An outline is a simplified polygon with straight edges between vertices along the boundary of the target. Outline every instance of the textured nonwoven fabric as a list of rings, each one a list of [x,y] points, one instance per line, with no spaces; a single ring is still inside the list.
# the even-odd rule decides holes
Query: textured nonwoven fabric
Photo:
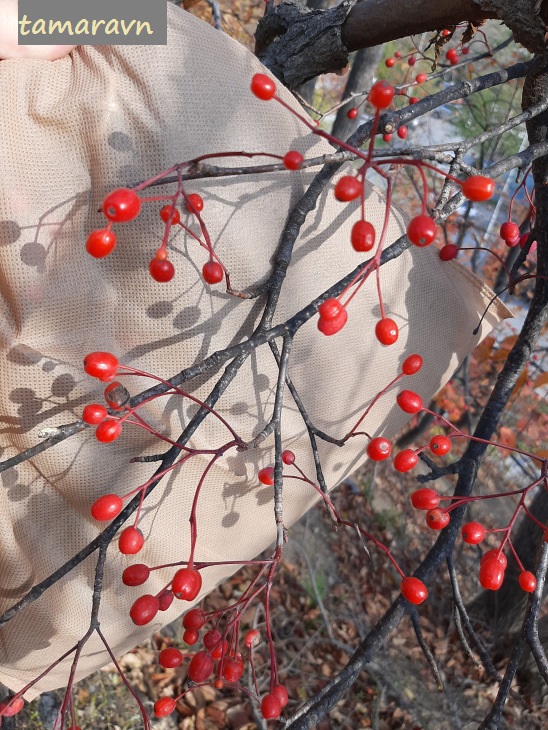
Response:
[[[208,254],[184,230],[173,231],[169,254],[177,273],[168,284],[152,281],[147,266],[162,238],[161,202],[147,203],[136,220],[115,227],[119,242],[110,257],[96,261],[85,252],[87,234],[105,224],[99,208],[109,190],[138,182],[203,153],[241,150],[279,154],[295,149],[310,157],[333,151],[276,102],[260,102],[248,91],[252,73],[264,70],[252,54],[225,35],[169,3],[167,46],[78,47],[70,56],[53,62],[21,59],[0,61],[0,397],[1,459],[8,459],[38,443],[41,429],[79,421],[84,405],[101,398],[102,388],[82,371],[83,356],[94,350],[111,351],[124,363],[167,379],[218,350],[245,341],[259,321],[265,299],[245,300],[227,294],[222,285],[208,286],[200,275]],[[424,357],[424,369],[401,385],[417,391],[427,403],[474,347],[508,311],[500,303],[490,309],[477,336],[472,333],[492,293],[455,262],[442,263],[434,248],[410,250],[380,270],[386,312],[401,328],[398,342],[381,348],[373,333],[380,314],[374,276],[351,302],[347,326],[332,338],[318,333],[315,316],[297,333],[287,370],[314,425],[337,437],[344,435],[382,387],[399,372],[404,358],[415,351]],[[0,474],[0,615],[101,533],[102,526],[91,517],[90,504],[104,493],[124,494],[150,479],[156,464],[130,463],[131,457],[165,451],[165,443],[137,426],[125,425],[122,436],[112,444],[100,444],[90,428]],[[189,181],[184,190],[199,193],[206,203],[202,214],[216,251],[229,268],[233,287],[244,291],[266,279],[289,212],[315,174],[312,170]],[[128,588],[121,583],[122,569],[135,562],[157,565],[189,559],[189,516],[195,488],[211,457],[198,454],[167,475],[145,503],[140,525],[147,542],[137,557],[121,556],[115,541],[109,549],[99,619],[114,654],[119,656],[190,607],[178,601],[146,627],[135,627],[127,612],[138,595],[160,591],[174,571],[157,570],[143,588]],[[275,540],[272,488],[258,484],[257,471],[273,462],[273,436],[256,448],[229,452],[208,471],[198,504],[196,561],[251,560]],[[96,552],[0,628],[0,681],[18,691],[78,642],[89,625]],[[356,204],[338,204],[329,185],[301,228],[273,324],[285,321],[358,265],[363,258],[349,246],[350,229],[358,214]],[[271,418],[278,370],[268,344],[254,348],[219,401],[218,411],[246,442],[256,436]],[[178,394],[147,403],[138,413],[159,432],[175,439],[196,411],[195,404]],[[366,439],[353,437],[343,448],[321,441],[319,447],[328,486],[332,488],[364,462]],[[282,414],[282,438],[304,471],[314,478],[314,462],[302,417],[288,392]],[[393,436],[409,418],[395,405],[396,387],[383,396],[363,424],[369,434]],[[284,485],[284,524],[289,527],[318,499],[315,490],[289,478]],[[208,417],[189,442],[194,449],[219,449],[232,437],[216,417]],[[110,660],[95,634],[83,648],[76,675],[79,679]],[[43,677],[26,696],[67,684],[70,656]],[[380,230],[386,206],[381,192],[369,186],[365,206],[367,218]],[[195,396],[205,399],[225,365],[184,384]],[[201,597],[237,569],[232,565],[204,568]],[[406,228],[404,219],[395,209],[390,216],[387,243],[396,240]],[[123,379],[133,395],[150,386],[151,381],[133,376]],[[218,163],[239,168],[259,160],[229,156]],[[279,88],[281,99],[303,114],[290,92]],[[152,195],[173,194],[174,185],[153,189]],[[195,222],[185,212],[182,219],[197,232]]]

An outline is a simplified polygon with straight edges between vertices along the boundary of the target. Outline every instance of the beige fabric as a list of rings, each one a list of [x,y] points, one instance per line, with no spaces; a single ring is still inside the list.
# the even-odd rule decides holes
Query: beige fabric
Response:
[[[97,210],[107,190],[149,177],[172,164],[209,151],[246,150],[318,154],[329,150],[277,104],[256,101],[248,90],[251,74],[261,68],[257,60],[234,41],[170,4],[168,47],[82,47],[60,61],[10,60],[0,62],[0,193],[1,355],[0,408],[2,459],[35,444],[41,428],[74,421],[101,390],[82,371],[82,356],[96,349],[113,351],[122,361],[168,377],[250,332],[260,313],[259,302],[231,298],[221,288],[204,286],[199,273],[206,254],[192,241],[178,234],[171,255],[177,274],[168,285],[152,282],[146,265],[163,235],[157,204],[147,204],[137,221],[116,228],[120,240],[114,254],[103,261],[92,260],[83,249],[87,232],[104,224]],[[388,313],[397,320],[402,335],[395,347],[381,348],[371,334],[379,312],[373,280],[352,303],[347,327],[334,338],[322,337],[311,320],[297,336],[289,371],[315,424],[335,435],[343,435],[377,391],[397,373],[405,354],[420,352],[426,361],[422,372],[405,383],[428,401],[480,339],[471,335],[489,294],[456,263],[442,264],[433,248],[411,251],[382,269],[382,284]],[[0,614],[99,533],[88,509],[95,498],[106,492],[124,493],[149,478],[155,465],[127,464],[131,456],[163,450],[152,437],[128,426],[117,443],[101,446],[89,430],[0,476]],[[187,190],[200,192],[205,200],[204,216],[217,248],[233,275],[233,286],[243,289],[265,278],[290,204],[300,196],[313,173],[283,173],[194,183]],[[169,572],[157,573],[143,588],[124,588],[119,575],[132,562],[158,564],[188,558],[190,502],[206,461],[197,457],[167,478],[147,502],[142,526],[148,542],[138,558],[121,557],[115,544],[110,548],[100,619],[116,655],[126,651],[188,607],[178,602],[144,629],[133,626],[127,611],[138,594],[159,590],[170,578]],[[259,450],[230,454],[211,471],[200,498],[196,560],[251,559],[273,541],[272,489],[257,486],[257,469],[272,463],[273,445],[271,438]],[[80,638],[88,625],[95,555],[0,630],[0,681],[20,689]],[[276,321],[284,320],[361,261],[348,242],[356,207],[339,205],[328,190],[304,226],[283,291]],[[252,354],[220,403],[220,411],[246,440],[253,437],[270,417],[277,371],[267,346]],[[326,476],[332,487],[363,462],[365,442],[357,437],[342,449],[321,443]],[[194,411],[194,405],[174,397],[158,400],[142,412],[161,431],[176,436]],[[313,476],[313,463],[302,421],[288,395],[283,417],[284,443],[294,449],[304,470]],[[407,420],[395,405],[395,392],[386,396],[365,423],[370,432],[393,435]],[[315,494],[297,482],[285,482],[285,523],[290,526],[315,500]],[[210,418],[192,440],[192,446],[212,448],[228,441],[228,433]],[[85,648],[79,666],[79,677],[103,665],[108,659],[95,637]],[[65,661],[35,687],[39,691],[64,685],[69,671]],[[366,214],[379,231],[384,205],[378,193],[370,192]],[[204,594],[233,571],[233,567],[204,570]],[[482,327],[482,337],[507,310],[492,308]],[[399,236],[403,225],[396,214],[390,226],[390,241]],[[216,378],[192,384],[204,397]],[[134,377],[128,384],[134,394],[150,384]],[[291,95],[281,90],[284,100],[294,105]]]

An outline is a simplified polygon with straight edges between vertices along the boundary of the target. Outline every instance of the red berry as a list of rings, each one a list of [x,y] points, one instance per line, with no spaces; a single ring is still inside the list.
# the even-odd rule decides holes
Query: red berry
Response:
[[[454,59],[458,58],[458,55],[456,49],[452,48],[451,48],[447,50],[446,55],[447,60],[451,62]]]
[[[250,648],[257,644],[259,640],[259,630],[255,629],[250,629],[246,634],[244,640],[245,645]]]
[[[449,514],[440,509],[436,508],[428,511],[426,515],[426,523],[431,529],[436,530],[440,530],[444,528],[449,523],[450,519]]]
[[[408,60],[408,65],[412,67],[416,64],[416,58],[413,56],[411,56]]]
[[[415,467],[418,462],[418,457],[416,453],[411,449],[405,449],[397,454],[394,458],[393,462],[395,469],[399,472],[403,473],[409,471]]]
[[[213,629],[208,631],[204,634],[203,641],[204,647],[209,651],[213,651],[218,645],[222,646],[222,637],[219,631]]]
[[[523,249],[525,246],[529,238],[529,231],[528,233],[524,233],[520,238],[519,243],[521,249]]]
[[[388,82],[383,80],[380,80],[375,83],[371,89],[368,96],[368,100],[372,105],[378,109],[384,109],[391,105],[395,92],[394,86]]]
[[[105,388],[104,395],[105,400],[110,408],[115,409],[120,409],[129,401],[129,393],[125,387],[118,381],[114,381]]]
[[[482,524],[475,522],[470,522],[463,525],[461,529],[461,533],[464,541],[469,544],[478,544],[484,539],[485,535],[485,529]]]
[[[415,605],[419,605],[426,600],[428,593],[426,586],[422,581],[414,577],[405,577],[401,582],[400,589],[403,596],[411,603]]]
[[[211,655],[213,659],[218,660],[222,657],[227,654],[229,650],[229,646],[227,641],[228,640],[224,639],[216,645],[211,651]]]
[[[338,299],[330,298],[326,300],[319,306],[318,311],[319,315],[326,320],[336,319],[344,308]]]
[[[396,59],[400,59],[401,57],[401,53],[398,51],[397,50],[394,54],[394,56]]]
[[[351,244],[355,251],[362,252],[368,252],[373,248],[375,241],[375,228],[370,222],[363,220],[359,220],[353,225],[351,233]]]
[[[458,55],[456,56],[451,58],[450,60],[450,64],[452,65],[456,65],[459,63],[459,59]]]
[[[180,223],[180,215],[179,211],[170,204],[163,207],[159,212],[161,218],[166,224],[170,219],[171,215],[171,223],[174,225]]]
[[[295,455],[292,451],[288,450],[284,450],[282,453],[282,462],[287,465],[292,465],[295,461]]]
[[[256,73],[252,78],[250,87],[253,94],[258,98],[262,100],[269,100],[273,98],[276,92],[276,86],[274,81],[264,74],[260,73]]]
[[[442,261],[448,261],[454,259],[458,255],[459,249],[456,245],[452,244],[446,244],[441,248],[439,252],[439,256]]]
[[[495,183],[492,179],[485,176],[478,175],[474,176],[470,176],[462,185],[461,189],[464,196],[468,199],[475,202],[482,202],[488,200],[493,196],[495,188]]]
[[[127,188],[120,188],[107,195],[103,202],[103,213],[111,221],[120,223],[129,221],[137,217],[140,211],[141,203],[139,196],[134,191]]]
[[[358,115],[358,109],[356,108],[352,108],[348,110],[347,114],[347,118],[352,119],[350,120],[355,119]]]
[[[144,537],[141,531],[137,528],[131,526],[124,529],[120,535],[119,540],[119,549],[122,554],[130,555],[137,554],[142,548],[144,544]]]
[[[399,335],[399,331],[396,322],[389,318],[385,318],[378,321],[375,328],[375,333],[378,341],[385,346],[393,345],[397,340]]]
[[[381,461],[386,459],[390,456],[391,450],[391,443],[386,439],[382,437],[376,437],[371,440],[368,445],[366,451],[370,459],[374,461]]]
[[[113,420],[105,420],[97,426],[95,433],[96,439],[102,443],[109,443],[119,438],[122,432],[122,425],[119,421]]]
[[[202,586],[202,577],[199,571],[193,568],[185,567],[177,571],[174,576],[172,583],[172,590],[176,598],[182,600],[193,601],[198,595]]]
[[[199,630],[204,626],[206,622],[206,618],[205,614],[203,610],[199,608],[194,608],[189,611],[184,615],[183,619],[182,624],[185,629],[192,630]]]
[[[84,357],[84,371],[89,375],[98,379],[103,382],[110,381],[115,377],[118,367],[118,361],[116,357],[110,353],[104,352],[92,352]]]
[[[20,712],[24,705],[24,699],[21,697],[5,697],[0,703],[0,717],[12,717]]]
[[[287,152],[283,159],[283,163],[286,168],[290,170],[296,170],[300,169],[304,159],[302,155],[299,152],[291,150],[292,151]]]
[[[501,564],[505,570],[507,566],[507,559],[505,555],[497,549],[493,549],[486,552],[482,557],[479,564],[483,564],[487,560],[491,560],[489,559],[496,558]]]
[[[408,132],[408,128],[404,125],[403,125],[398,128],[397,133],[398,137],[403,140],[407,138]]]
[[[452,444],[450,439],[448,437],[441,435],[432,438],[429,443],[429,447],[432,453],[439,455],[445,455],[451,451]]]
[[[421,73],[416,76],[416,81],[419,85],[420,84],[424,83],[427,79],[427,75],[423,73]]]
[[[272,694],[268,694],[263,697],[261,704],[261,713],[264,719],[276,719],[280,716],[281,710],[281,704],[279,699],[276,695]]]
[[[150,575],[150,569],[144,564],[135,564],[130,566],[129,566],[123,571],[122,578],[122,582],[127,586],[138,586],[144,584]]]
[[[423,359],[420,355],[416,354],[412,354],[405,359],[402,365],[402,372],[407,375],[412,375],[417,373],[422,367],[423,363]]]
[[[202,211],[204,207],[204,202],[200,195],[196,193],[192,193],[188,195],[188,199],[186,204],[186,208],[189,213],[193,214],[198,213]]]
[[[243,662],[238,660],[228,657],[224,659],[223,664],[222,674],[225,680],[233,683],[237,683],[243,674],[244,668]]]
[[[199,638],[199,632],[196,630],[192,630],[188,629],[183,632],[183,641],[190,646],[194,645],[198,642]]]
[[[90,404],[84,407],[82,416],[82,420],[86,423],[92,425],[97,425],[105,419],[107,415],[107,409],[103,406],[99,404]]]
[[[204,264],[202,270],[202,274],[205,281],[209,284],[215,284],[221,282],[224,276],[224,272],[222,266],[218,262],[210,260]]]
[[[523,591],[531,593],[535,591],[537,583],[536,578],[532,572],[528,571],[522,571],[519,576],[519,584]]]
[[[159,658],[159,663],[162,667],[167,668],[174,668],[178,666],[182,663],[183,659],[183,655],[178,649],[173,647],[163,649],[160,653]]]
[[[214,661],[211,655],[208,652],[202,651],[194,655],[189,665],[187,674],[189,679],[194,682],[197,683],[203,682],[208,679],[212,672],[214,667]]]
[[[385,133],[385,134],[382,135],[383,139],[383,141],[387,143],[391,141],[393,135]]]
[[[331,336],[339,332],[346,324],[348,317],[347,310],[343,307],[337,317],[333,318],[326,318],[321,315],[318,319],[317,326],[320,331],[323,334],[327,336]]]
[[[272,694],[277,697],[280,703],[282,709],[287,705],[288,701],[288,694],[287,690],[285,686],[280,684],[276,684],[272,690]]]
[[[155,256],[149,263],[149,272],[154,280],[161,283],[168,282],[175,276],[175,269],[172,263],[166,259],[160,259]]]
[[[385,66],[388,68],[390,68],[394,66],[396,61],[395,62],[395,58],[391,57],[390,57],[385,60]]]
[[[130,610],[130,616],[135,625],[141,626],[145,625],[154,619],[159,609],[159,601],[157,597],[146,593],[135,601]]]
[[[274,471],[273,467],[266,467],[259,470],[258,475],[258,479],[263,485],[270,486],[274,485]]]
[[[174,599],[174,593],[170,590],[165,590],[158,596],[159,602],[159,611],[167,611],[170,607]]]
[[[441,33],[442,37],[446,37],[450,35],[451,35],[451,31],[447,29],[443,29]]]
[[[467,46],[463,47],[462,46],[461,53],[464,55],[468,55],[470,50],[471,49]]]
[[[431,217],[424,215],[420,215],[411,219],[407,227],[407,235],[411,243],[419,247],[424,247],[430,244],[435,240],[437,233],[437,227],[434,221]]]
[[[416,414],[423,408],[422,398],[417,394],[409,390],[402,390],[397,397],[397,402],[400,408],[405,412],[409,414]]]
[[[355,176],[345,175],[338,180],[335,186],[334,193],[336,199],[342,202],[347,202],[357,199],[362,193],[363,189],[363,185]]]
[[[97,499],[93,504],[91,508],[91,513],[94,519],[98,521],[108,521],[113,519],[119,515],[123,508],[123,501],[117,494],[107,494]]]
[[[517,238],[519,243],[520,234],[519,227],[514,223],[510,221],[506,221],[501,225],[500,230],[500,236],[503,240],[507,242],[515,240]]]
[[[175,709],[176,705],[176,701],[169,697],[162,697],[155,702],[154,707],[154,712],[155,716],[159,718],[166,717],[171,714],[172,714]]]
[[[411,496],[411,501],[414,508],[421,510],[429,511],[435,509],[440,504],[440,497],[436,491],[430,488],[421,488],[414,491]]]
[[[482,587],[487,590],[498,590],[502,584],[505,570],[501,562],[494,556],[481,562],[479,572],[479,580]]]
[[[86,250],[91,256],[98,259],[103,258],[110,254],[112,252],[116,245],[117,240],[116,235],[111,229],[106,228],[104,229],[98,229],[91,232],[86,241]]]

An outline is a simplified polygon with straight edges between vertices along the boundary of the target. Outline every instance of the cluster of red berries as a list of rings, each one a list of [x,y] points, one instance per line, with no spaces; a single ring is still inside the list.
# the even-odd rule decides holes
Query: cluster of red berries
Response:
[[[115,418],[110,418],[107,409],[104,405],[94,403],[85,406],[81,420],[90,425],[96,426],[95,435],[98,441],[105,443],[110,443],[119,437],[122,432],[122,422]],[[111,381],[116,376],[119,363],[115,356],[107,352],[93,352],[84,357],[84,369],[87,374],[103,382]],[[129,394],[122,384],[117,382],[112,382],[105,388],[104,395],[107,405],[113,409],[119,409],[123,407],[129,398]]]

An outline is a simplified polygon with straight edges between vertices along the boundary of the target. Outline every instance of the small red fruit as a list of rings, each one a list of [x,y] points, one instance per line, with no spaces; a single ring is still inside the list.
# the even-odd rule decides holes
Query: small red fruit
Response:
[[[370,222],[363,220],[359,220],[353,225],[351,233],[351,244],[355,251],[362,252],[368,252],[374,247],[376,231],[374,227]]]
[[[418,462],[418,457],[416,453],[411,449],[405,449],[397,454],[394,458],[393,463],[396,470],[401,473],[404,473],[414,468]]]
[[[204,647],[209,651],[213,651],[218,645],[222,646],[222,637],[219,631],[213,629],[208,631],[204,634],[203,641]]]
[[[452,65],[456,65],[459,63],[459,59],[458,55],[456,56],[451,58],[450,60],[450,64]]]
[[[221,282],[224,276],[224,272],[222,267],[217,261],[210,260],[204,264],[202,270],[202,274],[205,281],[209,284],[215,284]]]
[[[155,716],[159,718],[166,717],[174,712],[176,705],[176,701],[169,697],[162,697],[155,702],[154,707],[154,712]]]
[[[292,451],[288,450],[284,450],[282,453],[282,462],[287,465],[291,465],[294,464],[295,460],[295,455]]]
[[[347,114],[347,118],[353,120],[351,119],[355,119],[358,115],[358,109],[356,108],[352,108],[348,110]]]
[[[367,454],[370,459],[374,461],[381,461],[386,459],[390,456],[391,450],[391,443],[386,438],[380,437],[376,437],[370,441],[366,449]]]
[[[104,397],[107,404],[111,409],[120,409],[129,401],[129,393],[125,387],[118,381],[114,381],[107,386],[104,391]]]
[[[414,508],[421,510],[429,511],[434,509],[440,504],[440,497],[436,491],[430,488],[421,488],[414,491],[411,496],[411,501]]]
[[[169,204],[163,207],[159,212],[161,218],[166,224],[170,219],[171,215],[171,223],[174,225],[180,223],[180,214],[178,210]]]
[[[174,668],[178,666],[182,663],[183,659],[183,655],[177,648],[169,647],[164,649],[160,652],[159,659],[159,663],[162,667],[167,668]]]
[[[172,604],[174,599],[174,593],[170,590],[165,590],[158,596],[159,604],[159,611],[167,611]]]
[[[396,61],[395,58],[391,57],[390,57],[385,60],[385,66],[388,68],[390,68],[394,66]]]
[[[403,140],[407,139],[408,131],[407,126],[403,125],[398,128],[397,133],[398,137]]]
[[[461,53],[464,55],[468,55],[470,51],[470,49],[468,46],[464,46],[463,48],[462,46]]]
[[[357,199],[362,193],[363,189],[363,185],[355,176],[349,175],[345,175],[338,180],[334,189],[334,194],[336,199],[342,202],[347,202]]]
[[[112,380],[116,375],[118,367],[118,361],[116,357],[110,353],[104,352],[92,352],[84,357],[84,371],[89,375],[103,382]]]
[[[24,705],[24,699],[21,697],[16,698],[12,697],[5,697],[0,703],[0,717],[12,717],[20,712]]]
[[[431,217],[424,215],[420,215],[411,219],[407,227],[407,235],[411,243],[419,247],[424,247],[429,245],[435,240],[437,233],[437,227],[434,221]]]
[[[276,86],[274,81],[264,74],[260,73],[256,73],[252,78],[250,87],[253,94],[258,98],[262,100],[269,100],[273,98],[276,92]]]
[[[172,263],[166,259],[160,259],[155,256],[149,263],[149,271],[153,279],[158,282],[164,283],[172,280],[175,274],[175,269]]]
[[[82,420],[86,423],[90,425],[97,425],[105,419],[107,415],[107,409],[103,406],[99,404],[90,404],[84,407],[82,416]]]
[[[396,322],[389,318],[383,318],[377,322],[375,329],[375,334],[379,342],[385,346],[389,346],[393,344],[398,340],[399,332]]]
[[[495,183],[492,179],[485,176],[475,175],[477,176],[470,176],[462,185],[461,189],[464,196],[468,199],[475,202],[482,202],[488,200],[493,196],[495,188]]]
[[[417,373],[422,367],[423,363],[423,359],[420,355],[416,354],[412,354],[405,359],[402,365],[402,372],[406,375],[412,375]]]
[[[326,320],[336,319],[344,308],[338,299],[334,298],[330,298],[326,300],[319,306],[318,311],[319,315]]]
[[[250,629],[246,634],[244,640],[245,645],[250,649],[258,643],[260,634],[259,635],[259,630],[255,629]]]
[[[457,246],[453,244],[446,244],[441,248],[439,252],[439,256],[442,261],[448,261],[454,259],[458,254],[459,250]]]
[[[419,605],[426,600],[428,593],[426,586],[420,579],[413,577],[405,577],[401,582],[400,589],[403,596],[411,603],[415,605]]]
[[[534,592],[536,588],[537,583],[535,575],[529,571],[523,571],[519,576],[519,584],[523,591],[530,593]]]
[[[272,690],[272,694],[277,697],[280,703],[282,709],[287,705],[288,701],[288,694],[287,690],[285,686],[280,684],[276,684]]]
[[[395,92],[394,86],[388,82],[383,80],[380,80],[375,83],[371,89],[368,96],[368,100],[372,105],[378,109],[385,109],[392,103]]]
[[[479,580],[482,587],[487,590],[498,590],[502,584],[504,578],[505,570],[501,562],[494,556],[481,562],[479,573]]]
[[[320,332],[327,336],[331,336],[339,332],[345,325],[348,318],[348,314],[345,308],[343,307],[337,317],[333,318],[326,318],[321,315],[318,319],[317,326]]]
[[[268,694],[263,697],[261,704],[261,713],[264,719],[275,719],[279,718],[281,711],[281,704],[279,699],[276,695],[272,694]]]
[[[482,556],[480,560],[480,565],[486,561],[495,558],[501,563],[505,570],[507,566],[507,559],[505,555],[497,549],[491,549]]]
[[[122,554],[130,555],[137,554],[142,548],[144,544],[144,537],[141,531],[137,528],[131,526],[124,529],[120,535],[119,540],[119,549]]]
[[[391,134],[386,133],[382,135],[383,141],[387,143],[391,141],[393,135]]]
[[[416,76],[416,82],[419,84],[425,83],[427,79],[427,75],[423,73],[421,73]]]
[[[448,37],[450,34],[451,36],[451,31],[447,29],[443,29],[441,33],[442,37]]]
[[[146,564],[135,564],[130,566],[129,566],[123,571],[122,578],[122,582],[127,586],[138,586],[144,584],[150,575],[150,570]]]
[[[111,229],[106,228],[104,229],[98,229],[91,232],[86,241],[86,251],[93,257],[99,259],[108,256],[115,248],[117,240],[116,235]]]
[[[429,447],[433,454],[440,455],[440,456],[445,455],[451,451],[452,445],[451,441],[448,437],[441,435],[432,438],[429,443]]]
[[[193,682],[198,683],[206,681],[212,673],[214,666],[214,661],[211,655],[208,652],[202,651],[194,655],[188,668],[188,678]]]
[[[259,470],[258,475],[258,479],[263,485],[270,486],[274,485],[274,471],[273,467],[266,467]]]
[[[103,213],[111,221],[120,223],[129,221],[137,217],[140,211],[141,203],[139,196],[134,191],[127,188],[120,188],[107,195],[103,202]]]
[[[423,408],[422,398],[415,392],[408,390],[402,390],[397,397],[397,402],[400,408],[405,412],[409,414],[416,414]]]
[[[518,225],[510,221],[506,221],[501,225],[500,230],[500,236],[506,243],[513,241],[517,238],[519,243],[520,233]]]
[[[233,658],[228,657],[223,660],[223,668],[222,673],[225,680],[233,683],[237,683],[243,674],[244,668],[243,662]]]
[[[409,99],[409,104],[412,105],[417,103],[421,100],[418,97],[412,96]]]
[[[186,204],[186,208],[189,213],[193,214],[198,213],[202,211],[204,207],[204,202],[200,195],[196,193],[192,193],[188,195],[188,199]]]
[[[199,630],[205,625],[206,621],[206,616],[203,610],[199,608],[194,608],[189,611],[184,615],[183,619],[182,624],[185,629],[192,630]]]
[[[461,529],[461,533],[464,541],[469,544],[479,544],[484,539],[485,535],[485,529],[481,523],[475,522],[470,522],[463,525]]]
[[[412,67],[416,64],[416,59],[414,56],[410,56],[408,60],[408,65]]]
[[[119,438],[122,432],[122,425],[119,421],[113,420],[105,420],[97,426],[95,433],[97,440],[102,443],[109,443]]]
[[[426,517],[426,523],[431,529],[436,530],[440,530],[444,528],[449,523],[450,519],[449,514],[440,509],[436,508],[427,512]]]
[[[183,641],[190,646],[194,645],[198,642],[199,638],[199,632],[196,630],[192,630],[186,629],[183,634]]]
[[[97,499],[93,504],[91,508],[91,513],[94,519],[98,521],[108,521],[113,519],[119,515],[123,508],[123,501],[117,494],[107,494]]]
[[[178,570],[175,574],[172,583],[172,590],[176,598],[181,600],[192,601],[198,596],[202,586],[202,577],[199,571],[193,568],[186,567]]]
[[[135,625],[141,626],[145,625],[152,621],[156,615],[159,609],[159,601],[157,597],[146,593],[135,601],[130,610],[130,616]]]
[[[453,48],[449,48],[446,53],[446,57],[448,61],[452,62],[452,60],[458,58],[457,50]]]
[[[283,159],[283,163],[285,167],[289,170],[299,170],[304,160],[303,156],[297,151],[292,150],[287,152]]]

